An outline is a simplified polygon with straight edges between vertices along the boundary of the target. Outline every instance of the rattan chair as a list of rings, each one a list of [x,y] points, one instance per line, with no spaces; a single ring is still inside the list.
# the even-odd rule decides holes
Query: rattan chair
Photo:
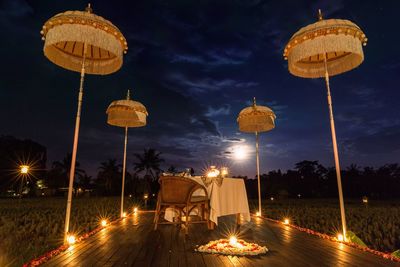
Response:
[[[186,228],[186,233],[188,233],[188,223],[206,223],[209,227],[209,201],[205,187],[188,178],[173,176],[162,176],[159,180],[160,185],[154,221],[154,230],[157,230],[158,224],[185,224]],[[173,208],[179,211],[179,220],[171,222],[159,222],[161,213],[167,208]],[[191,211],[197,207],[201,209],[201,220],[195,221],[191,221],[189,217]],[[193,196],[193,193],[199,189],[204,190],[205,196]],[[185,217],[185,222],[182,221],[183,214]]]

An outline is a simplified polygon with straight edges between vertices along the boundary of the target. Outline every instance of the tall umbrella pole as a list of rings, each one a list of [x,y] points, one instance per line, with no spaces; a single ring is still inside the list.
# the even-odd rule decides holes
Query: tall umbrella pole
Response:
[[[124,215],[124,190],[125,184],[126,166],[126,154],[127,150],[128,134],[128,127],[125,127],[125,132],[124,149],[123,164],[122,181],[121,199],[121,219]]]
[[[269,108],[265,106],[260,106],[256,105],[256,100],[254,96],[253,101],[253,105],[245,108],[240,112],[238,116],[237,121],[239,125],[239,130],[243,132],[251,133],[255,133],[256,137],[256,164],[257,172],[258,194],[258,209],[257,216],[261,216],[262,207],[261,204],[261,187],[260,174],[259,151],[259,133],[269,131],[275,128],[275,121],[276,117],[273,111]]]
[[[261,216],[261,194],[260,177],[259,159],[259,136],[257,131],[255,132],[256,138],[256,159],[257,171],[258,189],[258,197],[259,207],[258,211],[260,216]]]
[[[75,127],[73,147],[71,162],[69,180],[68,196],[66,214],[65,221],[64,238],[64,242],[66,243],[69,231],[70,215],[71,212],[72,198],[73,185],[75,173],[76,159],[77,150],[79,133],[80,123],[81,111],[83,96],[83,89],[85,74],[85,61],[86,55],[87,45],[88,44],[84,43],[84,50],[83,55],[81,72],[80,85],[78,99],[78,106],[77,110]]]
[[[124,217],[124,194],[126,171],[127,145],[128,141],[128,127],[141,127],[146,125],[146,119],[148,114],[146,108],[140,102],[134,101],[130,99],[130,91],[128,90],[127,94],[126,99],[113,101],[109,106],[106,111],[107,117],[107,123],[113,126],[124,127],[125,130],[124,147],[123,164],[122,177],[120,213],[120,218]]]
[[[341,216],[343,235],[344,240],[346,241],[346,223],[344,203],[343,196],[340,167],[339,160],[338,149],[337,144],[335,127],[333,111],[331,95],[330,91],[329,76],[327,65],[327,56],[325,52],[324,57],[325,75],[325,79],[327,90],[327,98],[329,110],[331,130],[333,150],[334,154],[335,165],[337,181],[339,197]]]

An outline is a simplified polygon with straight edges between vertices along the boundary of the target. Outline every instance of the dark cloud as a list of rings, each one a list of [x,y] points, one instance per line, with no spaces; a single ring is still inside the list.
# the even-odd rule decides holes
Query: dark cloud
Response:
[[[245,141],[245,139],[239,138],[238,138],[227,138],[223,139],[223,142],[240,143]]]
[[[389,127],[383,128],[373,134],[360,136],[352,140],[347,141],[345,145],[348,145],[355,150],[355,152],[363,154],[387,154],[400,153],[400,125],[395,127]]]
[[[141,152],[144,147],[153,147],[162,152],[167,165],[173,164],[180,168],[192,167],[200,169],[211,162],[231,157],[233,146],[242,145],[249,147],[250,157],[241,163],[229,161],[234,174],[254,175],[254,134],[239,133],[236,118],[241,109],[252,104],[252,99],[256,96],[258,104],[268,106],[277,114],[276,129],[260,135],[262,171],[278,168],[287,169],[302,159],[319,159],[323,164],[332,165],[331,142],[325,85],[322,79],[302,79],[287,73],[287,62],[282,59],[282,50],[289,39],[299,28],[316,21],[317,9],[321,8],[325,17],[346,18],[355,22],[365,31],[370,43],[364,48],[365,62],[353,71],[331,78],[331,85],[339,146],[344,166],[353,162],[363,165],[383,163],[397,160],[400,120],[398,115],[399,79],[397,71],[400,58],[398,50],[399,36],[392,33],[398,31],[393,20],[400,6],[396,1],[388,2],[364,1],[362,5],[349,1],[196,1],[151,1],[113,2],[93,1],[94,12],[110,20],[121,29],[128,41],[129,53],[125,56],[122,70],[107,76],[86,76],[78,159],[92,174],[96,172],[99,162],[111,157],[122,159],[123,130],[106,124],[105,110],[111,101],[123,98],[127,89],[132,89],[132,97],[145,105],[149,112],[147,127],[129,129],[129,163],[134,160],[132,154]],[[53,15],[66,10],[82,10],[88,3],[81,1],[37,1],[9,0],[0,2],[0,34],[4,37],[0,47],[2,77],[0,81],[0,117],[3,127],[2,133],[35,140],[49,147],[49,161],[61,159],[71,149],[79,74],[59,68],[45,58],[39,32],[43,23]]]
[[[208,110],[206,114],[204,114],[208,117],[212,117],[224,115],[230,115],[231,111],[230,109],[230,105],[229,104],[225,104],[225,105],[218,107],[219,108],[208,107]]]

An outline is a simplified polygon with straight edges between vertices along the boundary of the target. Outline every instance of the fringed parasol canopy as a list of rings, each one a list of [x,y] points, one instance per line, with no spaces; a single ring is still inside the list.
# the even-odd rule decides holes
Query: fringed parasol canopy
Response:
[[[276,117],[273,111],[269,108],[265,106],[260,106],[256,105],[254,98],[254,104],[251,106],[243,109],[239,114],[237,120],[239,124],[239,130],[243,132],[251,133],[260,132],[264,132],[272,130],[275,126],[275,121]]]
[[[324,77],[325,73],[324,58],[325,54],[327,58],[327,67],[329,75],[332,76],[348,71],[357,67],[363,62],[364,57],[362,45],[366,45],[367,39],[362,30],[355,24],[349,20],[337,19],[331,19],[323,20],[320,13],[319,21],[302,28],[293,35],[284,49],[284,58],[288,60],[288,64],[289,72],[296,76],[307,78],[315,78]]]
[[[146,125],[146,121],[148,114],[146,109],[144,105],[139,102],[128,99],[122,100],[113,101],[109,106],[106,112],[108,116],[107,123],[114,126],[123,127],[141,127]]]
[[[82,67],[82,59],[84,56],[84,44],[86,44],[85,68],[85,72],[89,74],[97,74],[104,75],[112,73],[120,69],[123,62],[123,53],[126,53],[128,49],[127,42],[120,30],[109,21],[97,15],[93,14],[89,4],[85,11],[68,11],[58,14],[46,21],[41,30],[42,38],[45,42],[44,49],[44,53],[47,58],[55,64],[69,70],[80,72]]]

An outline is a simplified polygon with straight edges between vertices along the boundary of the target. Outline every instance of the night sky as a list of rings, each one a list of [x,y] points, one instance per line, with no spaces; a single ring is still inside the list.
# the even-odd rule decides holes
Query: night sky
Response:
[[[251,104],[254,95],[258,104],[270,106],[277,115],[276,127],[273,131],[261,134],[261,171],[293,168],[295,163],[302,160],[318,160],[326,166],[333,166],[333,161],[325,84],[322,79],[304,79],[290,75],[282,55],[285,44],[298,29],[317,20],[317,9],[321,8],[325,18],[339,18],[348,19],[359,25],[368,37],[368,45],[364,48],[365,60],[358,68],[331,79],[331,85],[340,155],[343,168],[353,163],[363,166],[399,162],[400,150],[400,109],[398,103],[400,96],[400,61],[398,23],[399,1],[282,1],[262,1],[252,0],[229,1],[91,1],[95,13],[113,22],[127,38],[129,51],[119,72],[106,76],[88,75],[86,79],[78,156],[78,161],[92,175],[96,175],[99,163],[109,158],[122,158],[123,146],[123,129],[107,125],[105,111],[111,101],[125,98],[127,89],[131,89],[132,98],[144,104],[149,112],[147,127],[129,129],[128,168],[132,171],[133,153],[142,151],[145,147],[159,150],[166,161],[165,168],[172,164],[179,169],[193,167],[198,173],[207,163],[227,164],[235,175],[255,176],[255,135],[239,133],[236,118],[241,109]],[[55,14],[69,10],[84,10],[87,1],[35,1],[9,0],[0,2],[0,69],[0,108],[1,134],[32,139],[48,147],[48,168],[52,161],[62,159],[72,148],[79,79],[79,74],[61,68],[51,63],[43,54],[43,43],[39,32],[44,22]],[[239,145],[250,149],[249,159],[238,162],[232,158],[232,152]]]

